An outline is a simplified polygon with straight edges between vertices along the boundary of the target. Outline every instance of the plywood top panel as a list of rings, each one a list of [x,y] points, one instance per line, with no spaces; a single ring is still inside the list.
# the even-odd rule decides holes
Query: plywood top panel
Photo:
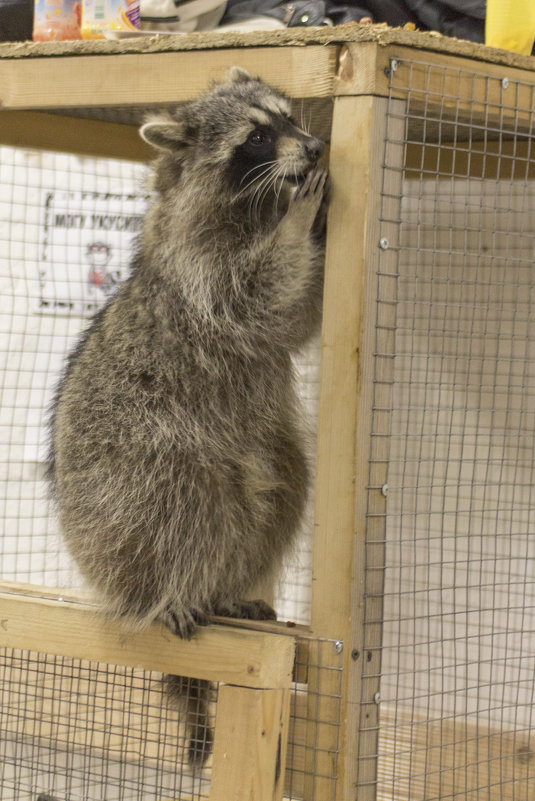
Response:
[[[383,46],[398,45],[453,55],[535,71],[535,57],[525,56],[467,41],[462,41],[433,32],[425,32],[390,28],[383,24],[362,26],[351,23],[334,27],[296,28],[274,31],[252,31],[244,32],[215,30],[207,32],[153,36],[120,40],[34,43],[30,42],[7,43],[0,45],[0,58],[13,59],[53,56],[135,54],[151,54],[178,51],[271,47],[301,47],[315,45],[321,46],[371,42]]]

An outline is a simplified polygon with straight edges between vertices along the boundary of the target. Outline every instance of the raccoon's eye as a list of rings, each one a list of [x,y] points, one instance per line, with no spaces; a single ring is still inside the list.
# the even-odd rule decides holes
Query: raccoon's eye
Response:
[[[249,134],[248,139],[248,143],[257,146],[262,145],[270,141],[270,136],[263,131],[256,129]]]

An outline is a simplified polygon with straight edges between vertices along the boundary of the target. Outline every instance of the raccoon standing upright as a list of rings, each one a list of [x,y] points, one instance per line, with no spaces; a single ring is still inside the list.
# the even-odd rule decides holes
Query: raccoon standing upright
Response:
[[[260,618],[274,615],[268,604],[243,600],[251,588],[277,568],[300,526],[309,482],[301,410],[297,400],[291,356],[318,330],[321,311],[327,173],[316,166],[324,145],[295,125],[287,98],[239,68],[232,68],[229,80],[171,113],[149,119],[141,129],[142,137],[161,152],[155,168],[156,199],[147,213],[129,278],[95,318],[71,355],[55,401],[52,418],[50,474],[63,537],[84,578],[97,590],[106,610],[136,629],[161,619],[180,637],[188,637],[214,614]]]

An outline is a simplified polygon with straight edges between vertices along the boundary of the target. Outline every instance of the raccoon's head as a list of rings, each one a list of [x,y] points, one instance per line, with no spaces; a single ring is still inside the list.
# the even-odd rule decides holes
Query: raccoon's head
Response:
[[[186,173],[192,179],[214,175],[214,185],[223,183],[228,186],[233,197],[244,197],[261,192],[263,197],[271,191],[278,193],[284,182],[298,183],[318,161],[324,150],[323,143],[300,128],[292,117],[289,99],[239,67],[233,67],[226,82],[215,86],[211,91],[198,99],[184,104],[173,113],[151,118],[141,127],[141,135],[149,144],[166,153],[177,166],[176,175]],[[224,181],[216,181],[216,175]]]

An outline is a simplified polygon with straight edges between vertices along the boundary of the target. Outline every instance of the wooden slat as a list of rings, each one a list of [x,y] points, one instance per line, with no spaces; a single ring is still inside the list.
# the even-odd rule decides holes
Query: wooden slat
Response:
[[[370,43],[351,43],[342,48],[334,89],[336,95],[372,94],[376,96],[410,99],[411,110],[421,110],[429,118],[435,109],[441,108],[441,120],[451,119],[458,122],[465,119],[471,123],[489,127],[513,125],[515,131],[532,132],[535,94],[534,75],[532,71],[395,45],[384,47]],[[396,60],[396,70],[391,72],[392,58]]]
[[[312,46],[307,48],[287,47],[276,50],[262,48],[135,55],[103,56],[76,56],[65,58],[41,58],[17,60],[0,60],[0,104],[4,109],[82,107],[94,106],[164,104],[194,98],[207,89],[213,81],[222,79],[232,65],[240,65],[293,97],[325,97],[331,93],[339,48],[335,46],[324,47]]]
[[[10,146],[102,157],[139,161],[150,160],[156,152],[144,142],[139,135],[137,126],[98,121],[41,112],[21,111],[0,111],[0,144]]]
[[[502,729],[498,723],[492,724],[488,720],[463,717],[427,720],[418,709],[414,710],[385,706],[381,710],[381,723],[379,743],[379,773],[377,781],[377,801],[435,801],[439,799],[458,799],[464,801],[522,801],[535,797],[535,756],[528,731],[516,732]]]
[[[229,628],[251,630],[264,633],[290,636],[295,643],[296,651],[296,658],[294,668],[294,682],[307,683],[309,656],[310,627],[288,621],[256,621],[232,618],[214,617],[213,622],[219,626]],[[87,590],[76,588],[70,588],[56,589],[49,586],[2,580],[0,584],[0,593],[4,593],[43,599],[66,601],[74,603],[79,603],[96,610],[94,594]]]
[[[374,749],[357,741],[361,700],[369,700],[377,691],[377,682],[365,678],[380,675],[379,648],[363,653],[366,614],[380,622],[384,532],[370,528],[367,519],[369,503],[385,506],[380,488],[368,498],[370,441],[375,373],[377,273],[381,236],[395,244],[395,231],[381,222],[382,165],[386,157],[398,170],[391,173],[400,184],[403,164],[403,147],[393,143],[385,154],[387,100],[365,96],[356,98],[338,97],[335,102],[331,156],[332,200],[329,212],[322,344],[312,610],[312,631],[318,636],[331,636],[344,642],[344,679],[342,705],[345,715],[341,722],[337,798],[342,801],[355,795],[358,748]],[[373,630],[366,628],[366,640],[371,644],[380,644],[380,624]],[[337,732],[325,730],[325,748],[332,747]],[[388,194],[400,198],[399,186],[389,185]],[[366,538],[376,541],[374,549],[366,554]],[[390,207],[384,214],[386,219],[398,219]],[[384,473],[387,465],[378,457]],[[395,291],[395,281],[391,280],[391,290]],[[377,472],[373,481],[382,479]],[[388,397],[379,402],[388,404]]]
[[[360,372],[357,417],[355,479],[355,528],[356,534],[352,596],[351,642],[361,655],[359,659],[360,688],[357,681],[350,683],[348,690],[351,710],[359,707],[357,727],[350,721],[348,743],[353,742],[358,754],[357,780],[359,801],[375,801],[378,707],[377,703],[382,663],[384,574],[386,562],[386,500],[390,439],[390,418],[394,365],[399,235],[402,194],[403,141],[405,104],[403,100],[377,98],[373,100],[368,172],[368,206],[362,223],[364,282]]]
[[[267,690],[257,690],[231,686],[220,686],[216,720],[210,801],[281,801],[282,797],[288,732],[289,704],[289,689]]]
[[[0,593],[0,646],[24,649],[103,662],[195,677],[212,681],[228,682],[250,687],[280,688],[286,686],[291,679],[294,655],[294,639],[267,633],[212,626],[201,629],[189,642],[180,641],[163,625],[155,624],[145,631],[129,636],[119,623],[104,618],[94,610],[79,604]]]
[[[404,177],[413,179],[440,178],[476,178],[507,181],[514,180],[535,180],[535,150],[531,140],[487,141],[455,142],[411,144],[407,145]]]

